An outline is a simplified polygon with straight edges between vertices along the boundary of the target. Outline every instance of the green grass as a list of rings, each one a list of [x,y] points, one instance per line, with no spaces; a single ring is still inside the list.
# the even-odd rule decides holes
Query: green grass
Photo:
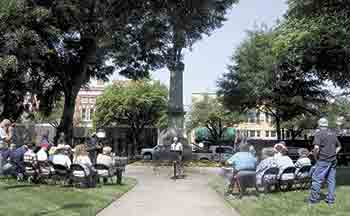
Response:
[[[98,186],[92,189],[80,189],[71,187],[67,187],[48,185],[33,185],[24,183],[18,184],[14,182],[0,182],[0,216],[19,216],[23,215],[28,216],[37,216],[41,215],[50,216],[78,216],[82,215],[87,216],[95,216],[97,212],[105,207],[128,191],[136,185],[136,180],[129,178],[123,178],[123,185],[110,185]]]
[[[343,216],[350,215],[350,169],[343,168],[337,170],[336,204],[331,208],[323,201],[319,204],[310,207],[305,200],[308,198],[309,192],[308,190],[275,193],[266,195],[261,195],[258,197],[252,196],[244,197],[243,199],[239,200],[229,197],[225,198],[228,204],[237,210],[241,216],[282,216],[330,216],[328,215],[337,216]],[[223,196],[224,188],[224,180],[220,177],[215,177],[210,182],[210,186],[216,190],[219,194]]]

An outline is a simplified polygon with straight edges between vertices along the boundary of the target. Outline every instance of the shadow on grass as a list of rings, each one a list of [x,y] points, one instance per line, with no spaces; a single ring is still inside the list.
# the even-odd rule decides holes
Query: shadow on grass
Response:
[[[19,185],[14,185],[4,186],[3,189],[6,190],[18,189],[23,188],[29,188],[40,187],[40,185],[36,184],[17,184]]]
[[[66,204],[54,210],[44,210],[34,214],[31,216],[42,216],[46,215],[53,214],[56,212],[58,212],[64,210],[75,209],[79,209],[91,207],[91,205],[84,203],[69,203],[71,204]]]
[[[339,168],[337,169],[337,173],[336,182],[337,186],[350,186],[350,168]]]

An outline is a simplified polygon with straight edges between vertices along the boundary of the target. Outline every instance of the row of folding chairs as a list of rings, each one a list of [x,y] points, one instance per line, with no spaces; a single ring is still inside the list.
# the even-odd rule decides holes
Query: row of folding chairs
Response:
[[[285,168],[280,174],[280,170],[277,168],[271,168],[265,171],[265,172],[262,177],[262,186],[264,187],[264,191],[268,193],[270,186],[275,186],[277,190],[278,189],[282,191],[286,191],[292,189],[293,187],[297,187],[301,189],[305,189],[309,188],[311,180],[310,174],[311,166],[302,166],[296,173],[296,168],[294,167],[289,167]]]
[[[311,166],[305,166],[301,168],[296,172],[296,167],[289,167],[285,168],[281,173],[279,169],[275,167],[267,169],[264,173],[261,180],[261,185],[256,185],[256,175],[255,171],[245,171],[237,173],[234,177],[235,185],[237,185],[240,199],[244,195],[245,189],[251,187],[255,187],[256,191],[259,193],[263,192],[266,193],[270,192],[274,190],[286,191],[292,189],[293,187],[297,187],[301,189],[305,189],[310,187],[311,179],[310,174]]]
[[[84,167],[79,164],[73,164],[68,168],[62,165],[58,164],[54,164],[51,162],[39,162],[36,167],[33,163],[25,163],[25,168],[24,175],[28,180],[30,182],[36,181],[40,181],[47,182],[51,180],[57,184],[59,182],[64,184],[69,183],[80,183],[85,181],[89,176]],[[96,164],[94,167],[96,171],[97,178],[111,179],[113,184],[114,172],[108,167],[102,164]]]

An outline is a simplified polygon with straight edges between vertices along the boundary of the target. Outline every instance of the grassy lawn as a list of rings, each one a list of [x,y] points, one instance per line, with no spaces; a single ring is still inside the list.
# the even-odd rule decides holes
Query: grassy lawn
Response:
[[[335,216],[341,216],[350,215],[350,168],[341,168],[337,170],[337,180],[336,203],[331,209],[323,200],[320,204],[310,207],[305,201],[308,197],[310,191],[296,191],[276,193],[266,195],[260,195],[258,198],[254,196],[245,197],[241,200],[234,199],[232,196],[225,198],[228,204],[237,210],[241,216],[253,216],[257,215],[262,216],[319,216],[326,216],[330,215]],[[216,177],[211,180],[210,184],[217,192],[223,196],[224,188],[224,180],[220,177]],[[325,195],[326,191],[324,191]]]
[[[22,215],[29,216],[64,216],[78,216],[82,215],[87,216],[95,216],[97,212],[107,206],[113,201],[118,198],[131,189],[136,185],[136,180],[129,178],[123,178],[123,185],[109,185],[101,186],[91,189],[79,189],[70,187],[66,187],[49,185],[42,185],[18,184],[14,182],[8,183],[4,182],[0,182],[0,216],[18,216]]]

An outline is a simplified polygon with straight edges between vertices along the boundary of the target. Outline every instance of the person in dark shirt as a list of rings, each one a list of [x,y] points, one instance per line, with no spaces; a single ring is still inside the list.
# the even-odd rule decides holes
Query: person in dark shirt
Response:
[[[318,203],[320,198],[320,192],[322,183],[326,180],[328,185],[328,193],[325,201],[330,205],[335,203],[335,193],[336,185],[335,181],[336,175],[336,160],[338,152],[342,149],[339,141],[335,133],[331,132],[328,128],[328,120],[324,118],[321,118],[318,123],[319,123],[320,130],[316,133],[313,141],[314,147],[313,152],[318,155],[317,163],[316,163],[314,171],[312,175],[312,183],[310,195],[309,199],[309,203],[312,204]]]
[[[98,139],[95,133],[93,133],[90,139],[87,143],[87,150],[89,154],[89,157],[92,162],[92,164],[96,164],[97,154],[98,149],[99,151],[99,146]]]

